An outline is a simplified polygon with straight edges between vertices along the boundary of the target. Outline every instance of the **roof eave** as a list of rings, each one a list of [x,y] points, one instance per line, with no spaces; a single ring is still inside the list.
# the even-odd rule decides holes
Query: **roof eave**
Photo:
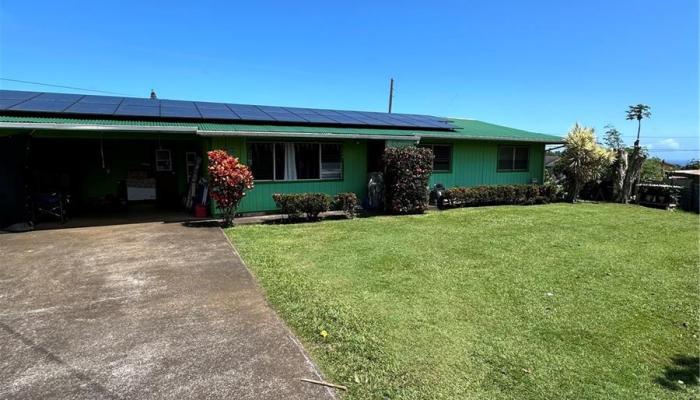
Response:
[[[459,140],[489,141],[508,142],[524,142],[550,144],[564,144],[565,142],[563,138],[526,138],[491,136],[478,136],[474,135],[466,136],[444,135],[439,135],[429,134],[421,137],[421,139]]]
[[[154,126],[107,125],[83,124],[47,123],[18,123],[0,122],[0,129],[16,129],[39,130],[61,130],[84,131],[101,131],[124,132],[152,132],[175,133],[189,133],[196,134],[199,128],[195,127]]]
[[[366,139],[389,140],[402,140],[415,141],[420,139],[420,136],[412,135],[392,135],[370,134],[343,134],[328,132],[321,133],[317,132],[313,133],[309,132],[285,132],[263,131],[226,131],[204,130],[198,130],[197,135],[205,137],[271,137],[310,138],[329,138],[329,137],[341,139]]]
[[[365,134],[322,132],[291,132],[238,130],[234,131],[224,130],[203,130],[193,126],[154,126],[132,125],[111,125],[91,124],[23,122],[0,122],[0,129],[52,130],[82,131],[121,132],[179,133],[192,134],[204,137],[238,137],[245,136],[249,137],[314,138],[361,139],[417,141],[424,139],[455,140],[491,141],[508,142],[522,142],[550,144],[561,144],[565,142],[561,139],[502,137],[473,135],[469,136],[447,135],[431,132],[416,132],[405,135]]]

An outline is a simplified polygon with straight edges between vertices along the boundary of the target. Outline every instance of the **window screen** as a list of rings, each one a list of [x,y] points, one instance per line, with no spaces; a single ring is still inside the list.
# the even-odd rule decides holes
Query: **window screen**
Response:
[[[270,180],[274,179],[274,148],[272,143],[255,143],[249,145],[248,152],[248,163],[256,180]]]
[[[319,144],[313,143],[296,143],[294,146],[295,153],[296,175],[296,179],[318,179],[320,175],[319,150]]]
[[[420,147],[430,148],[433,152],[434,157],[433,166],[433,170],[438,172],[443,171],[451,171],[452,146],[450,145],[426,144],[428,145],[420,145]]]
[[[287,142],[285,143],[249,143],[248,148],[248,162],[256,180],[294,180],[317,179],[342,179],[342,144],[297,143]]]
[[[449,171],[451,168],[450,161],[451,163],[451,146],[447,145],[434,145],[433,148],[434,157],[433,168],[434,171]]]
[[[515,147],[514,164],[514,170],[528,170],[528,147]]]
[[[342,178],[342,153],[340,144],[321,144],[321,179],[338,179]]]
[[[500,146],[498,153],[498,171],[525,171],[528,169],[529,157],[529,148],[526,146]]]

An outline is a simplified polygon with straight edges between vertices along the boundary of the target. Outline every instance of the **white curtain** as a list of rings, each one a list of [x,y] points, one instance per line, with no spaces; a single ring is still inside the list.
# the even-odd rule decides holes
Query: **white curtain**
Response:
[[[284,143],[285,155],[285,173],[284,180],[296,180],[297,178],[296,162],[295,151],[295,143]]]

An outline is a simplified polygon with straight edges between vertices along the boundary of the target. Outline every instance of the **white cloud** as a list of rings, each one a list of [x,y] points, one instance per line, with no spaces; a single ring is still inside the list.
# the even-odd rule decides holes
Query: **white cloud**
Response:
[[[667,138],[669,139],[664,139],[655,143],[651,144],[647,146],[649,149],[664,150],[672,150],[679,149],[680,145],[677,140],[676,140],[672,138]]]

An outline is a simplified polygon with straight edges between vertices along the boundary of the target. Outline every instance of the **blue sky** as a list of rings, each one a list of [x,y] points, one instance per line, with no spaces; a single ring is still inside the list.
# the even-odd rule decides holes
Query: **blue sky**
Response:
[[[166,2],[73,2],[3,1],[0,6],[0,77],[103,90],[145,97],[153,87],[162,98],[385,111],[389,77],[397,79],[394,111],[465,117],[561,136],[577,121],[601,131],[608,122],[617,126],[630,144],[637,125],[623,118],[628,105],[642,102],[652,106],[652,118],[643,124],[642,143],[651,146],[653,154],[675,161],[698,157],[698,148],[698,4],[696,0],[644,1],[569,1],[349,2]],[[54,91],[77,91],[0,81],[1,88]]]

